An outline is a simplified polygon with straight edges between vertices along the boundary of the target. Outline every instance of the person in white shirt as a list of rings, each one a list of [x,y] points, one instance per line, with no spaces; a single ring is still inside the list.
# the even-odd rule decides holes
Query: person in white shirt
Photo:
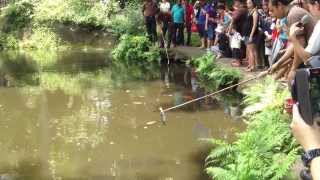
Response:
[[[166,0],[161,0],[163,1],[159,3],[160,12],[165,13],[171,12],[170,11],[170,3]]]
[[[172,25],[171,18],[170,3],[166,0],[162,0],[159,4],[160,14],[159,12],[158,19],[158,23],[160,27],[161,31],[160,44],[160,48],[162,48],[165,46],[167,46],[167,48],[170,48],[171,41],[171,37],[172,35],[170,29]],[[167,41],[165,44],[166,34],[168,37],[167,36]]]
[[[232,27],[231,32],[229,35],[230,41],[230,46],[232,50],[232,56],[235,61],[232,62],[238,62],[240,63],[240,57],[241,53],[240,55],[241,42],[242,38],[240,34],[240,33],[235,30],[235,27]],[[240,66],[240,64],[237,64],[236,66]]]

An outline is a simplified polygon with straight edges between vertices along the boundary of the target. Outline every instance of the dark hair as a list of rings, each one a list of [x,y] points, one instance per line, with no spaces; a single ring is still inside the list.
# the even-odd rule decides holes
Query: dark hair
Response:
[[[225,5],[218,5],[217,9],[220,10],[225,10]]]
[[[273,7],[274,6],[278,6],[279,4],[280,3],[285,6],[289,5],[291,1],[289,0],[272,0],[270,1]]]
[[[251,0],[254,7],[257,7],[258,5],[258,4],[257,0]]]
[[[240,3],[241,4],[245,4],[245,1],[243,0],[234,0],[234,3],[236,1]]]
[[[316,3],[317,1],[320,5],[320,0],[307,0],[307,3],[312,4],[312,5]]]

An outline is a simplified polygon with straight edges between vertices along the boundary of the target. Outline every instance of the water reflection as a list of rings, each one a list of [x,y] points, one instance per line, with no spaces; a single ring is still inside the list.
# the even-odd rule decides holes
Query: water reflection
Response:
[[[203,180],[207,178],[203,171],[204,155],[208,149],[205,144],[201,144],[197,140],[203,138],[213,137],[231,140],[235,132],[243,128],[243,124],[230,120],[223,112],[218,103],[212,98],[197,102],[179,110],[168,113],[169,123],[166,127],[158,123],[149,123],[159,121],[158,106],[169,107],[191,99],[199,97],[207,92],[199,87],[196,74],[193,69],[178,65],[169,66],[154,64],[149,67],[127,67],[122,64],[112,64],[108,59],[107,52],[92,52],[88,53],[72,51],[70,52],[56,52],[47,63],[41,63],[40,55],[30,55],[30,52],[24,53],[1,54],[0,76],[0,177],[15,179],[107,179],[123,180],[176,179],[190,180],[199,179]]]
[[[200,88],[198,77],[196,72],[194,68],[184,66],[184,65],[174,64],[169,67],[164,64],[161,68],[161,79],[163,80],[165,89],[163,92],[163,96],[172,96],[174,100],[173,103],[166,104],[162,104],[162,107],[166,108],[184,103],[184,102],[199,98],[209,93],[204,88]],[[203,111],[215,109],[219,108],[219,105],[214,97],[210,97],[203,99],[187,105],[183,107],[176,110],[177,111],[190,111],[188,112],[197,111]]]

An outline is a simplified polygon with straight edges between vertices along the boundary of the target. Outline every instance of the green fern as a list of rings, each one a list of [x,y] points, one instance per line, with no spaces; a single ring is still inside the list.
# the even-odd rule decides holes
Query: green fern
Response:
[[[195,66],[201,81],[204,86],[208,89],[212,91],[213,90],[217,90],[230,85],[234,84],[240,80],[241,76],[241,75],[240,71],[236,69],[226,68],[221,66],[217,64],[215,55],[207,54],[203,56],[198,58],[191,61],[191,64]]]
[[[255,93],[254,95],[250,94],[246,98],[251,98],[250,101],[254,104],[252,100],[258,100],[255,102],[259,103],[259,99],[265,95],[261,95],[266,91],[266,87],[271,87],[273,97],[280,98],[275,105],[269,105],[264,108],[260,112],[256,113],[249,117],[249,122],[247,130],[237,135],[239,139],[230,144],[217,140],[209,141],[215,145],[214,149],[210,152],[205,161],[206,171],[213,179],[226,179],[249,180],[266,180],[275,179],[273,180],[283,179],[289,172],[297,157],[298,151],[299,149],[291,134],[289,126],[289,116],[283,113],[282,103],[287,95],[287,91],[280,88],[276,82],[269,80],[264,81],[272,84],[259,84],[250,89],[250,91]]]
[[[230,172],[229,171],[222,168],[216,167],[208,167],[210,168],[206,168],[206,172],[212,179],[217,180],[236,180],[236,177],[234,175],[230,174]]]

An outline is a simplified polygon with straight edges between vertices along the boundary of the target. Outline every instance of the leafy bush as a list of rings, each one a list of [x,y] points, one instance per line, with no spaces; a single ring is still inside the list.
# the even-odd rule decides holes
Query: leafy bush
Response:
[[[127,6],[121,14],[117,14],[117,15],[112,17],[109,23],[109,27],[115,35],[119,37],[124,34],[139,35],[143,34],[145,32],[144,29],[144,21],[142,13],[139,9],[141,8],[136,4],[132,3]]]
[[[0,45],[2,49],[18,49],[19,47],[19,41],[16,35],[14,34],[16,33],[3,33],[0,38]]]
[[[241,76],[241,74],[239,70],[230,68],[226,68],[221,66],[217,64],[215,60],[215,56],[214,56],[210,54],[207,54],[203,56],[193,60],[191,62],[196,68],[196,70],[199,74],[200,80],[204,83],[206,87],[212,90],[216,90],[222,88],[232,85],[236,83],[240,80]]]
[[[47,0],[42,0],[37,2],[37,4],[35,7],[35,17],[36,21],[41,22],[58,22],[63,23],[70,22],[74,24],[85,26],[101,27],[105,27],[107,23],[108,19],[107,17],[114,13],[115,9],[113,0],[108,1],[108,3],[104,3],[100,1],[95,2],[90,0],[57,0],[53,1]]]
[[[289,116],[283,113],[282,104],[274,104],[264,108],[261,112],[260,112],[250,116],[250,120],[246,131],[237,135],[238,139],[234,143],[228,144],[228,143],[216,140],[210,140],[216,146],[210,153],[206,159],[206,172],[215,180],[225,179],[232,180],[259,180],[282,179],[288,174],[297,157],[299,148],[292,137],[289,126]],[[277,91],[278,94],[284,94],[280,88]],[[284,97],[282,97],[280,101],[284,101]]]
[[[33,16],[34,11],[34,7],[33,4],[26,0],[21,0],[23,1],[17,1],[13,3],[9,4],[9,6],[4,10],[3,14],[4,20],[4,24],[3,31],[6,32],[19,31],[26,27],[31,23]]]
[[[121,61],[126,63],[127,64],[142,64],[154,62],[158,62],[160,57],[160,52],[156,48],[152,46],[151,42],[144,36],[139,36],[125,35],[121,37],[120,42],[117,46],[112,52],[112,55],[115,61]]]
[[[44,50],[51,49],[63,48],[67,47],[63,44],[66,44],[58,37],[56,33],[51,30],[50,28],[46,27],[37,27],[33,29],[32,32],[31,36],[23,43],[23,48],[40,49]]]

